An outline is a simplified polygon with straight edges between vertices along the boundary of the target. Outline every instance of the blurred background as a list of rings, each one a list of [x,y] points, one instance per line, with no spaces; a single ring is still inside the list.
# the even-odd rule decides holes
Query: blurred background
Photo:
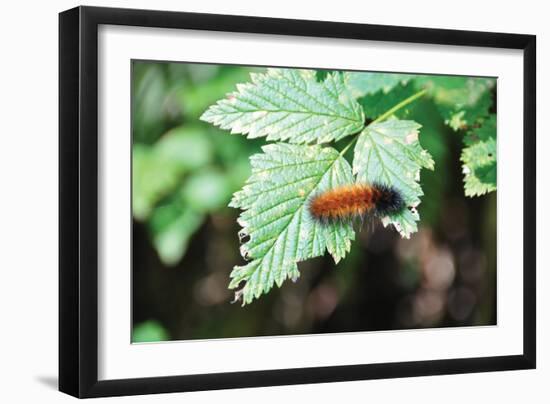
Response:
[[[198,119],[206,108],[234,90],[237,83],[249,81],[249,73],[263,68],[135,61],[132,66],[133,206],[133,265],[132,294],[133,342],[236,337],[485,325],[496,324],[496,192],[474,198],[465,197],[460,157],[463,133],[452,130],[445,116],[456,102],[457,90],[462,98],[471,99],[472,93],[465,93],[465,78],[434,76],[433,80],[447,83],[446,92],[432,93],[401,111],[402,116],[422,124],[419,141],[434,157],[436,171],[421,170],[421,184],[425,194],[418,209],[421,217],[419,232],[402,240],[398,233],[377,223],[359,229],[350,254],[336,267],[329,255],[299,263],[300,276],[298,283],[286,282],[246,307],[231,303],[234,293],[227,289],[231,268],[244,262],[239,253],[238,226],[236,219],[240,211],[226,207],[232,194],[241,188],[250,173],[248,157],[259,151],[264,139],[250,140],[241,135],[232,135]],[[496,113],[494,88],[482,97]],[[415,85],[410,82],[392,90],[406,93]],[[430,76],[423,76],[422,85],[430,85]]]

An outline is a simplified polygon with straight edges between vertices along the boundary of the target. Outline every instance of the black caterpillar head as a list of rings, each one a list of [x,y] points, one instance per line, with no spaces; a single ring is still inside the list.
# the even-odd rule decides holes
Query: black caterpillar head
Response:
[[[378,191],[379,195],[375,205],[375,212],[377,216],[382,217],[391,214],[397,213],[403,210],[406,206],[406,205],[401,193],[395,188],[391,186],[384,184],[375,183],[371,186]]]

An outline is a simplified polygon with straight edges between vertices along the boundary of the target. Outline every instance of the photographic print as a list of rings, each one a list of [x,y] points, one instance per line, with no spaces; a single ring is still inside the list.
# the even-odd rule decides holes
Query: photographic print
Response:
[[[59,390],[76,397],[99,397],[530,369],[536,368],[536,41],[535,35],[148,10],[77,7],[59,14]]]
[[[132,339],[133,343],[210,339],[497,325],[496,308],[497,111],[496,78],[397,73],[205,64],[132,60]]]

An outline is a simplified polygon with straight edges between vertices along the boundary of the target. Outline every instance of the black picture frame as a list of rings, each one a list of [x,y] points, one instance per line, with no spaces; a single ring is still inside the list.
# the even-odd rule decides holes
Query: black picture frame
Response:
[[[79,398],[267,386],[479,372],[535,368],[536,364],[536,165],[535,157],[536,137],[536,36],[527,35],[312,21],[144,10],[78,7],[59,14],[59,322],[59,390]],[[518,49],[523,50],[524,66],[524,127],[523,252],[523,355],[472,358],[290,369],[98,381],[98,375],[98,87],[98,28],[100,24],[235,32],[432,44]]]

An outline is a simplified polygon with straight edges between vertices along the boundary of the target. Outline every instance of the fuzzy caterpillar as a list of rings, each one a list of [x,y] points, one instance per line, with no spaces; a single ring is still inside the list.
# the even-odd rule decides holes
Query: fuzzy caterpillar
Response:
[[[313,218],[323,223],[339,221],[348,221],[356,218],[363,219],[367,216],[372,215],[380,218],[393,213],[397,213],[406,208],[405,202],[400,192],[395,188],[389,185],[374,183],[372,184],[360,183],[337,187],[319,194],[312,197],[309,203],[309,212]]]

